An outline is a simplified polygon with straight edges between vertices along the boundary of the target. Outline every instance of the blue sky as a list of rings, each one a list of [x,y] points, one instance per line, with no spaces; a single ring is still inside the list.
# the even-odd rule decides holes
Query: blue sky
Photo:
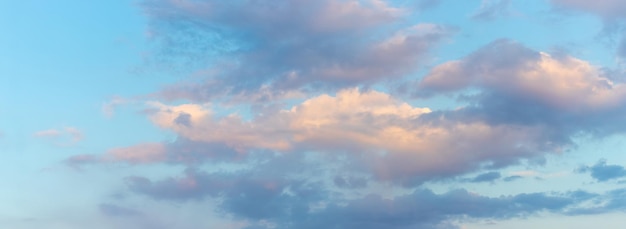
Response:
[[[626,209],[626,142],[626,92],[624,62],[626,55],[626,9],[620,0],[480,0],[465,1],[439,0],[278,0],[274,1],[160,0],[87,2],[74,0],[50,1],[0,1],[0,150],[1,154],[0,225],[9,228],[164,228],[215,228],[238,229],[293,228],[490,229],[511,228],[623,228]]]

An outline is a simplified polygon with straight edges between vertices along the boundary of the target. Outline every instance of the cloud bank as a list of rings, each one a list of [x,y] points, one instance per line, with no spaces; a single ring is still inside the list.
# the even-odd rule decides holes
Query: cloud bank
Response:
[[[113,148],[97,154],[82,154],[69,157],[63,162],[74,167],[96,167],[102,165],[122,165],[140,168],[154,166],[185,169],[182,175],[158,178],[141,174],[124,177],[119,191],[132,196],[147,197],[150,201],[180,204],[216,202],[215,214],[246,224],[240,228],[370,228],[426,229],[461,228],[453,222],[468,219],[508,219],[552,213],[567,215],[592,214],[623,210],[624,191],[619,189],[603,193],[592,193],[584,191],[519,193],[499,196],[482,195],[461,187],[437,193],[426,186],[431,182],[449,182],[470,174],[479,174],[464,180],[467,184],[497,185],[495,181],[518,182],[525,174],[505,175],[500,169],[541,160],[547,155],[562,154],[575,147],[575,139],[580,136],[600,138],[625,132],[626,86],[611,79],[603,68],[573,56],[536,51],[516,41],[505,39],[496,40],[464,57],[430,67],[432,51],[458,31],[454,26],[407,20],[416,13],[413,8],[382,0],[319,0],[236,1],[146,0],[139,5],[150,22],[148,34],[157,47],[155,57],[193,62],[194,75],[132,102],[151,123],[174,136],[173,140],[147,142]],[[601,163],[577,169],[601,182],[624,177],[624,167]],[[508,12],[511,1],[486,2],[472,18],[492,21]],[[113,204],[100,204],[97,209],[106,217],[143,216],[143,212]],[[456,109],[436,109],[420,105],[429,99],[446,96],[456,99]],[[593,6],[590,11],[610,17],[618,17],[610,0]],[[553,0],[554,4],[577,9],[587,8],[586,2]],[[123,99],[116,99],[102,109],[111,116],[114,107],[128,102]],[[389,82],[404,83],[405,95],[386,87]],[[59,136],[61,131],[51,130],[35,134],[42,137]],[[250,108],[242,112],[227,112],[231,106]],[[422,1],[424,7],[439,1]]]

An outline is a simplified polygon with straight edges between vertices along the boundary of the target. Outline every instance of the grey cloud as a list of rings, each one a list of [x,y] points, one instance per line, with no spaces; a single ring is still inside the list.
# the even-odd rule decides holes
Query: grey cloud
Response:
[[[138,176],[125,178],[128,190],[135,194],[149,197],[156,200],[184,204],[190,201],[204,202],[208,199],[219,200],[216,212],[238,220],[244,220],[250,223],[249,228],[265,229],[272,225],[279,229],[294,228],[364,228],[417,229],[459,229],[453,222],[471,219],[507,219],[528,216],[545,212],[569,215],[592,214],[603,212],[619,211],[625,208],[618,206],[625,201],[624,193],[617,190],[604,194],[598,194],[581,191],[557,193],[525,193],[492,197],[483,196],[463,189],[450,191],[446,193],[435,193],[429,189],[417,188],[413,193],[384,197],[359,187],[375,181],[350,174],[339,175],[331,169],[341,164],[328,165],[329,160],[318,158],[322,155],[284,154],[277,154],[273,157],[249,161],[247,166],[233,171],[217,171],[211,172],[190,168],[186,169],[182,175],[156,180]],[[491,180],[500,174],[495,171],[477,176],[476,180]],[[333,191],[335,186],[340,186],[342,194]],[[596,203],[604,203],[591,206],[587,205],[590,201]],[[354,196],[350,194],[361,193],[367,196]]]
[[[597,14],[600,16],[607,18],[626,17],[626,6],[622,0],[605,0],[599,1],[577,0],[551,0],[552,4],[556,6],[561,7],[566,9],[570,9],[582,11],[586,11]]]
[[[189,127],[191,126],[191,115],[186,113],[182,113],[173,121],[177,124],[183,125]]]
[[[397,229],[412,228],[422,229],[431,228],[459,228],[448,223],[450,220],[459,219],[467,217],[475,219],[506,219],[529,216],[543,212],[551,212],[563,214],[569,214],[569,209],[597,197],[597,195],[580,191],[556,194],[538,193],[521,194],[509,196],[489,197],[474,194],[462,189],[440,194],[436,194],[429,190],[422,189],[406,195],[388,199],[375,195],[370,195],[360,199],[350,200],[346,206],[333,205],[322,211],[310,216],[314,218],[307,221],[298,221],[297,228],[388,228]],[[602,210],[611,208],[624,199],[622,194],[609,193],[605,196],[610,199],[611,203],[605,206],[597,207]],[[581,210],[586,208],[577,208]]]
[[[346,177],[342,176],[336,176],[333,180],[333,181],[336,186],[341,188],[356,189],[366,188],[368,185],[368,180],[364,178],[360,177],[354,177],[350,176]]]
[[[130,191],[143,194],[160,200],[177,201],[200,200],[210,197],[249,195],[258,195],[253,193],[246,194],[248,189],[254,189],[260,193],[277,196],[283,195],[283,189],[289,189],[293,191],[302,190],[308,183],[292,177],[312,176],[314,174],[320,177],[324,174],[324,167],[319,164],[306,159],[306,155],[300,154],[278,154],[270,156],[272,154],[266,151],[265,156],[251,157],[238,162],[240,169],[229,171],[206,172],[192,167],[185,169],[183,175],[155,181],[139,176],[131,176],[126,178],[126,184]]]
[[[309,184],[298,182],[292,182],[288,185],[275,187],[266,185],[269,183],[261,183],[252,180],[250,181],[242,182],[227,192],[225,196],[226,200],[221,206],[226,210],[238,216],[251,219],[265,219],[290,217],[297,218],[304,218],[309,212],[310,204],[323,200],[325,196],[324,191],[316,188],[319,184]],[[267,211],[267,209],[275,209],[272,211]]]
[[[239,218],[256,220],[267,219],[279,219],[286,216],[293,217],[303,217],[308,213],[309,204],[324,199],[325,195],[323,190],[317,188],[320,184],[310,183],[285,178],[265,177],[260,177],[248,172],[231,174],[225,173],[210,174],[192,169],[187,169],[184,176],[179,178],[170,178],[154,182],[142,177],[127,177],[128,188],[133,192],[149,196],[155,199],[162,200],[178,201],[201,200],[208,197],[221,198],[220,210]]]
[[[623,166],[617,165],[607,165],[606,160],[599,160],[595,165],[591,166],[584,166],[577,169],[576,171],[582,173],[590,173],[591,176],[598,181],[603,182],[624,177],[626,177],[626,170]]]
[[[473,178],[468,181],[475,183],[486,182],[493,182],[496,180],[501,178],[501,174],[498,172],[489,172],[481,174],[480,174]]]
[[[622,191],[601,195],[580,191],[561,193],[527,193],[496,197],[487,197],[461,189],[438,194],[426,189],[417,189],[413,193],[387,198],[374,194],[352,199],[332,194],[320,183],[312,183],[297,179],[276,178],[257,176],[250,172],[236,173],[217,173],[211,174],[195,170],[187,170],[184,176],[179,178],[170,178],[154,182],[139,177],[129,178],[129,187],[133,192],[161,200],[183,201],[200,200],[207,197],[220,199],[219,212],[252,222],[251,228],[268,228],[262,224],[257,224],[253,222],[269,222],[277,228],[384,228],[396,229],[459,228],[449,222],[461,219],[507,219],[532,215],[546,211],[563,214],[589,214],[587,212],[615,209],[621,209],[616,205],[624,200]],[[598,198],[606,198],[608,204],[590,209],[580,204]]]
[[[617,190],[612,190],[606,194],[604,198],[608,200],[608,203],[603,206],[597,207],[597,209],[601,209],[604,208],[605,212],[614,211],[622,211],[622,212],[626,211],[626,189],[615,189]]]
[[[128,187],[131,191],[144,194],[156,199],[173,200],[188,200],[193,199],[200,200],[209,195],[213,195],[217,194],[220,185],[227,185],[219,183],[222,180],[217,180],[217,178],[203,173],[198,173],[194,170],[187,170],[184,177],[180,178],[170,178],[155,182],[152,181],[144,177],[136,176],[127,177],[125,180]]]
[[[469,105],[456,111],[445,111],[440,114],[454,119],[485,120],[493,124],[513,123],[523,125],[538,125],[546,127],[546,140],[556,144],[571,145],[570,137],[576,133],[584,132],[597,136],[601,136],[626,131],[626,126],[619,124],[625,121],[622,114],[626,112],[623,105],[626,101],[623,84],[609,81],[600,69],[594,69],[590,64],[568,56],[552,56],[532,50],[518,43],[507,40],[498,40],[480,49],[462,60],[454,61],[438,66],[418,84],[415,96],[430,96],[440,94],[457,94],[461,100]],[[478,89],[476,93],[465,93],[472,89]],[[567,69],[581,69],[578,71],[572,71]],[[564,87],[565,83],[573,86]]]
[[[462,90],[470,86],[482,86],[474,84],[481,82],[476,79],[482,77],[499,77],[504,78],[518,70],[531,68],[533,62],[537,62],[541,57],[539,53],[511,40],[501,39],[493,42],[481,48],[458,62],[461,67],[457,69],[446,70],[440,73],[436,72],[437,68],[423,79],[418,86],[419,90],[415,92],[415,96],[431,96],[438,93],[447,93]],[[440,67],[446,67],[444,64]],[[450,63],[456,64],[454,61]]]
[[[513,175],[515,176],[510,176],[503,178],[503,181],[508,182],[509,182],[521,179],[524,177],[517,175]]]
[[[380,32],[394,27],[408,9],[394,7],[388,1],[351,1],[337,0],[305,1],[301,0],[259,1],[246,0],[229,2],[211,0],[199,1],[181,1],[150,0],[142,2],[143,8],[151,20],[154,37],[169,49],[215,49],[214,43],[227,43],[237,47],[230,51],[218,50],[221,54],[221,61],[211,64],[204,80],[177,84],[166,88],[158,94],[168,99],[189,99],[197,101],[209,101],[220,95],[250,96],[264,87],[272,87],[272,93],[279,94],[292,90],[334,88],[353,85],[368,84],[389,79],[396,79],[414,71],[423,63],[427,53],[443,39],[455,30],[444,26],[424,24],[399,30],[380,40]],[[171,56],[178,52],[172,51],[165,55]],[[184,56],[187,51],[179,51]]]
[[[589,197],[593,198],[593,202],[597,204],[593,206],[583,207],[576,207],[566,210],[564,213],[568,215],[584,215],[599,214],[611,212],[626,212],[626,189],[615,189],[608,192],[602,195],[594,194],[593,193],[579,192],[578,196],[582,199],[588,199]]]
[[[218,142],[201,142],[192,140],[179,136],[176,141],[166,144],[167,154],[165,163],[189,165],[197,165],[212,162],[217,162],[241,159],[241,155],[236,150],[229,146]]]
[[[604,67],[606,68],[602,68],[602,75],[607,78],[615,82],[622,83],[626,83],[626,71],[616,69],[608,68]]]

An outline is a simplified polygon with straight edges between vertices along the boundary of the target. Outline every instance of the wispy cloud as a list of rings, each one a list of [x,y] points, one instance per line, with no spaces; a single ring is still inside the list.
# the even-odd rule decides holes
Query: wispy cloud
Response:
[[[585,11],[597,14],[600,16],[607,18],[622,17],[626,17],[626,7],[621,0],[604,0],[592,2],[593,1],[579,0],[551,0],[552,3],[557,6],[576,10]]]
[[[615,50],[613,53],[618,57],[620,62],[619,71],[623,68],[624,60],[626,56],[624,49],[626,42],[626,34],[624,29],[626,25],[626,5],[620,0],[584,1],[586,0],[551,0],[551,2],[558,10],[570,10],[589,13],[596,15],[604,22],[604,26],[601,37],[609,37],[610,43]],[[615,35],[622,37],[615,39]]]
[[[120,105],[133,104],[133,100],[117,96],[111,99],[103,104],[101,108],[102,112],[105,116],[105,117],[110,118],[114,116],[116,111]]]
[[[78,129],[74,127],[66,127],[59,129],[48,129],[35,132],[33,136],[38,138],[47,139],[60,146],[69,146],[74,145],[78,143],[83,140],[84,134]]]
[[[62,135],[62,132],[58,130],[54,129],[50,129],[46,130],[42,130],[35,133],[34,134],[35,137],[50,138],[54,138],[58,137]]]
[[[481,6],[471,17],[472,19],[479,20],[483,20],[487,21],[494,20],[501,17],[509,16],[511,4],[511,0],[483,0]]]

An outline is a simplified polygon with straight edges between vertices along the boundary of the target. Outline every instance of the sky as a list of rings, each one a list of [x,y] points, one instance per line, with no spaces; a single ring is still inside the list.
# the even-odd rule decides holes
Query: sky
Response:
[[[621,0],[235,0],[31,1],[0,0],[0,219],[2,228],[185,229],[213,228],[234,229],[306,229],[310,228],[417,229],[625,228],[626,209],[626,31],[626,4]]]

